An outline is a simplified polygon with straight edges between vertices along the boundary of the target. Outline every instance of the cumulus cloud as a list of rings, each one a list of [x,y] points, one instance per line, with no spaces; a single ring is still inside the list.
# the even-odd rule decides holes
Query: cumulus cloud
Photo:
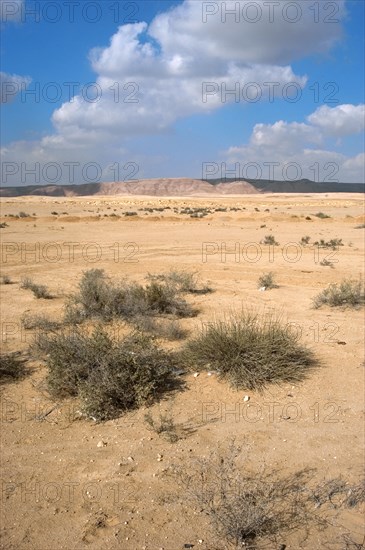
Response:
[[[186,0],[184,3],[171,10],[157,16],[151,24],[149,32],[162,46],[165,54],[171,58],[177,54],[187,58],[198,58],[203,68],[206,59],[216,58],[227,61],[234,59],[244,63],[259,63],[282,64],[315,53],[328,51],[342,36],[341,23],[346,14],[344,0],[333,1],[331,14],[320,2],[316,14],[307,0],[301,0],[289,3],[268,2],[264,0],[232,0],[220,1]]]
[[[315,126],[318,126],[322,132],[328,135],[340,137],[347,135],[356,134],[365,130],[365,104],[357,105],[343,104],[333,108],[323,105],[308,117],[308,121]]]
[[[11,75],[4,72],[0,72],[0,104],[8,103],[12,102],[18,93],[20,93],[22,89],[24,89],[31,83],[31,78],[26,76],[25,77],[21,76],[15,74]]]
[[[256,124],[247,144],[242,146],[233,146],[226,150],[224,155],[230,165],[237,163],[242,170],[242,177],[256,177],[256,163],[261,171],[260,177],[281,180],[307,178],[316,181],[336,181],[359,182],[364,181],[364,155],[360,154],[353,157],[349,157],[337,151],[326,148],[328,137],[334,137],[338,135],[353,134],[358,132],[359,125],[354,124],[353,115],[357,111],[357,107],[353,105],[341,105],[331,108],[326,106],[317,110],[306,118],[309,123],[278,121],[272,124]],[[335,120],[338,113],[341,113],[341,123],[342,133],[338,134],[338,126],[332,125],[330,121]],[[319,125],[317,120],[329,120],[328,124]],[[320,118],[325,111],[329,117],[324,119]],[[250,167],[251,173],[246,172]]]
[[[98,93],[95,101],[80,93],[53,112],[52,119],[55,132],[35,142],[19,142],[10,144],[1,152],[4,159],[27,160],[35,162],[60,161],[86,158],[86,154],[102,163],[113,162],[113,155],[127,150],[128,141],[137,137],[153,135],[170,131],[176,120],[196,114],[209,114],[228,103],[244,101],[245,87],[251,84],[254,93],[259,93],[258,101],[280,100],[285,86],[291,85],[300,89],[306,85],[307,75],[296,75],[290,64],[294,60],[316,53],[322,54],[328,51],[342,36],[342,21],[346,14],[344,0],[332,1],[333,11],[324,11],[319,2],[319,13],[312,12],[306,0],[285,4],[289,7],[259,0],[252,2],[245,0],[207,2],[202,0],[186,0],[181,4],[156,16],[149,26],[145,22],[121,25],[111,38],[108,46],[90,51],[90,63],[96,74],[95,86]],[[275,144],[282,153],[292,154],[293,143],[321,144],[321,135],[310,122],[290,125],[280,121],[273,125],[257,125],[254,130],[250,147],[271,149]],[[252,7],[256,5],[258,20],[252,21],[256,17]],[[324,21],[332,16],[337,22]]]

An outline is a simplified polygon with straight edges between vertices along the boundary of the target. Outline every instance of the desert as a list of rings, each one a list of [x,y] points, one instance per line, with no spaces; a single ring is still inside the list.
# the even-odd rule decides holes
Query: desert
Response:
[[[126,550],[256,548],[363,548],[365,537],[363,519],[364,417],[364,304],[314,307],[312,299],[329,286],[345,280],[363,281],[364,225],[363,195],[354,193],[206,194],[202,196],[94,195],[79,197],[22,196],[1,198],[1,244],[2,258],[1,311],[2,353],[22,363],[24,371],[19,378],[5,378],[1,385],[2,503],[2,549],[43,549],[122,548]],[[153,336],[153,342],[172,355],[213,323],[224,321],[241,312],[256,312],[260,319],[273,313],[315,356],[316,364],[303,379],[236,388],[212,366],[184,368],[177,374],[178,384],[152,400],[101,420],[83,412],[82,395],[58,397],[48,391],[49,357],[36,355],[32,343],[39,333],[57,334],[62,328],[29,328],[25,320],[40,316],[61,324],[68,296],[76,292],[81,278],[91,270],[102,270],[112,281],[127,280],[143,286],[149,276],[173,273],[195,274],[202,289],[183,296],[197,314],[179,318],[169,313],[155,314],[158,323],[177,322],[176,339],[166,332]],[[287,480],[280,488],[282,499],[270,492],[273,505],[261,513],[269,514],[272,527],[237,541],[239,508],[230,509],[239,483],[239,471],[252,475],[258,492],[249,498],[264,499],[268,480]],[[80,325],[114,328],[119,339],[136,328],[130,318],[104,320],[92,316]],[[296,526],[284,503],[301,502],[305,492],[305,512]],[[39,298],[23,280],[45,287],[52,299]],[[272,289],[258,283],[260,277],[271,274],[276,282]],[[198,485],[202,476],[219,490],[208,493],[212,486]],[[281,517],[288,519],[275,527],[277,501]],[[137,330],[149,332],[156,328],[148,323]],[[208,499],[219,498],[215,507]],[[333,241],[333,246],[318,245]]]

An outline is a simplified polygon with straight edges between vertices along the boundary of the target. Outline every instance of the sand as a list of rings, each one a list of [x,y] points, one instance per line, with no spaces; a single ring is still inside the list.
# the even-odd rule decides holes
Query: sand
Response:
[[[1,220],[9,225],[1,230],[2,248],[2,275],[8,275],[15,284],[1,286],[2,350],[27,352],[31,336],[21,328],[20,320],[23,312],[44,313],[55,319],[60,318],[65,298],[74,289],[83,271],[96,267],[104,269],[110,276],[142,281],[148,273],[162,273],[172,268],[199,271],[201,280],[214,288],[214,293],[188,297],[201,311],[197,318],[183,320],[181,324],[193,334],[202,323],[222,317],[243,306],[278,312],[301,333],[303,342],[311,347],[323,364],[302,383],[269,387],[263,393],[234,390],[214,375],[185,375],[186,389],[164,399],[149,410],[156,418],[160,412],[171,414],[182,438],[172,444],[148,428],[144,408],[100,425],[80,416],[77,400],[53,401],[47,393],[44,381],[47,371],[41,360],[30,359],[31,375],[21,381],[2,386],[2,473],[2,549],[111,549],[136,550],[179,549],[190,543],[203,550],[230,548],[216,537],[207,516],[198,509],[166,474],[173,463],[194,468],[194,458],[204,456],[235,438],[238,444],[250,446],[252,461],[285,475],[309,467],[317,480],[343,476],[350,482],[357,482],[364,468],[364,370],[363,309],[312,308],[311,298],[330,283],[363,275],[364,229],[354,228],[365,221],[362,196],[353,194],[248,195],[242,196],[168,197],[100,196],[69,198],[40,197],[8,198],[1,199]],[[283,543],[288,548],[345,548],[341,536],[348,531],[356,542],[362,542],[365,532],[360,509],[342,512],[336,525],[322,533],[313,526],[306,541],[298,532],[279,536],[277,548]],[[47,286],[56,297],[51,300],[36,300],[30,291],[20,289],[20,280],[26,275]],[[306,234],[313,241],[340,237],[345,245],[335,252],[297,244]],[[228,208],[197,220],[173,210],[182,207]],[[272,270],[280,288],[261,293],[256,286],[260,274]],[[273,249],[259,243],[267,234],[273,234],[280,245]],[[168,211],[147,213],[138,209],[171,206]],[[20,219],[4,216],[24,211],[35,216]],[[332,217],[321,220],[312,214],[322,211]],[[334,263],[333,269],[319,264],[326,258]],[[125,211],[137,211],[137,216],[124,217]]]

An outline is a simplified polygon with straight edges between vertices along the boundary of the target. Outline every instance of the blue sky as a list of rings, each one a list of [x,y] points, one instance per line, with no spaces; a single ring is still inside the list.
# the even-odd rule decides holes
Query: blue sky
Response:
[[[364,181],[364,2],[356,0],[273,2],[263,0],[116,1],[61,1],[1,0],[1,131],[2,185],[14,185],[123,180],[130,178],[129,162],[134,164],[137,178],[174,177],[224,177],[226,170],[238,177],[273,176],[277,179],[294,179],[298,176],[323,181]]]

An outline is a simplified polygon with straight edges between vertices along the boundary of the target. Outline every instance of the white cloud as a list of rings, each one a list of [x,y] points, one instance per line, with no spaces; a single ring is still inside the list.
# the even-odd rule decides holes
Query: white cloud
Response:
[[[118,161],[120,151],[126,152],[128,140],[136,137],[168,132],[178,119],[196,114],[208,114],[230,102],[244,102],[247,83],[254,83],[253,89],[262,93],[261,101],[267,99],[271,90],[270,85],[275,84],[275,100],[280,101],[284,86],[291,83],[298,88],[306,86],[307,76],[295,74],[289,63],[313,53],[326,53],[341,36],[341,23],[346,14],[343,0],[337,0],[331,4],[339,9],[334,16],[338,18],[338,23],[324,23],[324,17],[331,14],[320,10],[318,23],[307,1],[301,0],[294,3],[301,11],[300,19],[296,23],[288,22],[296,14],[289,10],[284,12],[282,3],[275,9],[273,22],[270,22],[269,2],[241,0],[209,3],[202,0],[186,0],[182,4],[156,16],[149,26],[145,22],[120,26],[106,47],[93,49],[90,53],[90,62],[97,75],[96,80],[99,91],[98,101],[89,101],[81,93],[54,111],[52,118],[55,132],[35,142],[14,142],[1,151],[4,160],[38,162],[93,159],[102,164]],[[254,151],[260,149],[270,152],[274,148],[282,155],[295,154],[295,146],[320,145],[323,135],[310,123],[287,123],[280,121],[273,125],[256,125],[249,146]],[[254,23],[246,20],[254,16],[249,6],[255,4],[261,11],[260,20]],[[237,6],[238,12],[233,16],[227,14],[225,22],[223,15],[224,6],[227,11]],[[218,11],[212,15],[204,14],[203,10],[210,5]],[[208,83],[210,93],[203,96],[203,83]],[[236,90],[236,96],[229,91]]]
[[[248,172],[249,163],[256,163],[262,171],[262,177],[281,180],[286,179],[308,178],[316,181],[333,181],[358,182],[364,181],[364,155],[360,154],[353,157],[349,157],[335,150],[326,149],[326,138],[338,135],[336,127],[331,127],[330,123],[323,127],[314,124],[319,119],[316,115],[320,109],[306,118],[310,123],[277,121],[273,124],[255,124],[248,143],[242,146],[233,146],[223,153],[230,166],[238,162],[238,168],[242,170],[242,177],[254,177],[255,167],[251,168],[251,173]],[[342,134],[358,133],[358,126],[353,123],[353,114],[357,108],[352,105],[340,105],[333,108],[325,107],[329,122],[333,120],[337,113],[348,113],[348,121],[344,115],[342,121]],[[267,163],[276,163],[279,165],[270,167]]]
[[[12,102],[17,94],[19,93],[29,85],[31,81],[31,78],[26,76],[25,77],[13,74],[13,75],[8,74],[4,72],[0,72],[0,104],[8,103]]]
[[[187,58],[196,58],[200,60],[200,65],[204,66],[206,60],[219,59],[226,61],[233,59],[245,63],[263,63],[282,64],[315,53],[328,51],[342,35],[341,22],[346,14],[344,0],[335,0],[330,11],[319,4],[317,14],[309,1],[303,0],[281,3],[262,0],[231,0],[210,2],[201,0],[186,0],[183,4],[157,16],[151,24],[149,32],[161,45],[165,55],[171,58],[177,53]]]
[[[312,124],[319,127],[322,132],[328,135],[340,137],[347,135],[355,134],[364,131],[365,127],[365,104],[359,105],[343,104],[332,108],[324,104],[308,117],[308,121]]]

